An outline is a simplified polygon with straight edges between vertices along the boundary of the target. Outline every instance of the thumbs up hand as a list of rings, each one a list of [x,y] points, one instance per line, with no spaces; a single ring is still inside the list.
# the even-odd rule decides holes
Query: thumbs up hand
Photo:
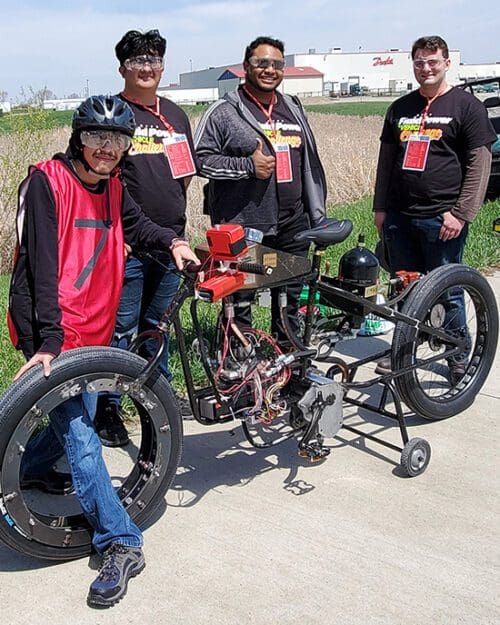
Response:
[[[256,142],[257,144],[252,156],[254,163],[255,173],[255,177],[259,179],[266,179],[271,176],[275,168],[275,158],[272,156],[267,156],[262,152],[263,145],[261,139],[257,138]]]

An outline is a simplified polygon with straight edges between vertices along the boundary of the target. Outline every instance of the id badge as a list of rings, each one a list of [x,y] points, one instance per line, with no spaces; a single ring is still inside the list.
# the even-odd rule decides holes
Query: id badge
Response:
[[[293,181],[293,176],[291,162],[290,147],[288,143],[281,144],[275,144],[274,147],[276,162],[276,178],[278,183],[284,183]]]
[[[164,150],[174,179],[195,175],[196,169],[187,138],[185,134],[180,134],[172,133],[163,139]]]
[[[416,171],[424,171],[425,169],[427,159],[430,146],[430,137],[427,135],[410,135],[407,144],[402,169]]]

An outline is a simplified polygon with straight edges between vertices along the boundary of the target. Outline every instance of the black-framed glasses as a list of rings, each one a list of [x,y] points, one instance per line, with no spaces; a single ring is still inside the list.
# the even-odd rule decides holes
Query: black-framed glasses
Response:
[[[82,131],[80,135],[81,143],[86,146],[92,149],[99,149],[104,147],[109,142],[112,148],[123,151],[129,148],[131,144],[131,138],[117,131],[97,130],[91,130],[87,131]]]
[[[132,70],[138,70],[143,69],[147,64],[154,70],[161,70],[164,66],[164,59],[158,56],[144,55],[133,57],[124,61],[124,65],[127,69]]]
[[[249,63],[252,67],[262,69],[266,69],[272,66],[275,70],[280,71],[284,70],[285,64],[285,59],[274,59],[265,57],[263,58],[253,56],[248,59]]]

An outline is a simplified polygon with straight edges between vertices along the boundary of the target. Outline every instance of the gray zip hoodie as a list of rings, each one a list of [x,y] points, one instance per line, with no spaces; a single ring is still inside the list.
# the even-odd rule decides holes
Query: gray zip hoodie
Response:
[[[212,105],[203,116],[196,130],[194,140],[201,175],[210,179],[204,190],[204,212],[210,215],[212,223],[233,222],[260,229],[267,235],[276,234],[278,221],[279,203],[275,174],[264,180],[256,178],[252,156],[260,137],[265,155],[274,155],[272,145],[249,110],[242,101],[240,94],[237,90],[227,94]],[[319,159],[315,141],[300,101],[294,97],[283,95],[286,104],[302,129],[305,138],[302,165],[303,204],[312,226],[316,226],[325,218],[326,182],[324,171]]]

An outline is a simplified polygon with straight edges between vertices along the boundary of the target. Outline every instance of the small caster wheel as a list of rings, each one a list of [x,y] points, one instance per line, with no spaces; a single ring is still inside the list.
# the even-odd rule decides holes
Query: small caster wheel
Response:
[[[408,476],[413,477],[422,474],[426,469],[429,463],[431,455],[431,448],[429,444],[425,439],[419,438],[412,438],[407,442],[402,451],[401,456],[401,465]]]

